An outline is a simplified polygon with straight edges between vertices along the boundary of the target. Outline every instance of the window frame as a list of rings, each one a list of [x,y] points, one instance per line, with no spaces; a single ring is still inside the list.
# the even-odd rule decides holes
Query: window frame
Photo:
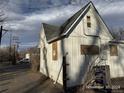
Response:
[[[52,60],[56,61],[57,59],[58,61],[58,46],[57,42],[58,41],[52,43]]]
[[[110,44],[109,46],[110,50],[110,56],[118,56],[118,46],[114,44]]]
[[[91,16],[87,16],[86,19],[87,17],[87,27],[90,28],[91,28]]]
[[[98,55],[100,52],[99,46],[95,45],[80,45],[80,49],[81,55]]]

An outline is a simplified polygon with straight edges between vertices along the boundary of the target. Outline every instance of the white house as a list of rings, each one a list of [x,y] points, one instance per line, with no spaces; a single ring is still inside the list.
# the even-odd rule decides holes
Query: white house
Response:
[[[94,68],[97,69],[102,69],[106,72],[105,73],[106,76],[104,76],[107,81],[110,85],[110,80],[111,78],[122,77],[124,76],[124,71],[122,66],[124,66],[124,62],[118,60],[118,55],[122,55],[122,59],[124,55],[117,53],[118,45],[120,46],[120,44],[115,43],[111,33],[96,9],[92,2],[91,1],[81,9],[70,18],[62,25],[60,27],[43,23],[42,28],[40,42],[40,72],[54,80],[54,81],[59,83],[66,87],[72,87],[80,85],[85,84],[88,79],[87,77],[90,77],[90,72],[92,72]],[[119,51],[121,52],[124,48],[121,48]],[[119,69],[120,73],[117,72]]]

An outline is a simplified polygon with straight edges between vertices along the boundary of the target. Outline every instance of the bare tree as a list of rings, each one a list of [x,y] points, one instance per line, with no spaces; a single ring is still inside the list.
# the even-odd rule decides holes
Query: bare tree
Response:
[[[124,29],[123,28],[119,28],[119,34],[120,40],[124,39],[123,36],[124,38]]]
[[[114,38],[117,40],[121,40],[124,39],[123,36],[124,38],[124,29],[122,28],[115,28],[117,29],[113,28],[111,29],[113,30],[111,30]]]
[[[4,48],[0,48],[0,62],[9,62],[10,58],[9,47],[2,47]],[[12,47],[12,53],[14,53],[14,49]],[[13,58],[15,56],[13,55],[10,57]]]
[[[1,9],[0,11],[0,24],[2,22],[3,23],[4,22],[6,18],[4,13]]]

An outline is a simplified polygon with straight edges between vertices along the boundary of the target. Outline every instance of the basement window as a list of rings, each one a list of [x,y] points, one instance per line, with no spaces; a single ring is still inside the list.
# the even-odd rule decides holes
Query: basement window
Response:
[[[87,27],[90,28],[91,28],[91,17],[89,16],[87,16]]]
[[[52,60],[57,60],[58,58],[58,48],[57,50],[58,46],[57,48],[57,42],[53,42],[52,45]]]
[[[117,45],[110,45],[110,56],[118,56],[118,50]]]
[[[81,45],[80,47],[81,55],[95,55],[99,54],[99,47],[95,45]]]

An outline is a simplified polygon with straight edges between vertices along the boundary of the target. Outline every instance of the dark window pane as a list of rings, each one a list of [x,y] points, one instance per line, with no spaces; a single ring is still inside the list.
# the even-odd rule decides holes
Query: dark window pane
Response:
[[[87,27],[89,27],[90,29],[91,25],[91,17],[89,16],[87,16]]]
[[[89,22],[87,22],[87,27],[91,28],[89,27],[91,27],[91,23]]]
[[[87,22],[90,22],[91,20],[90,16],[87,16]]]

